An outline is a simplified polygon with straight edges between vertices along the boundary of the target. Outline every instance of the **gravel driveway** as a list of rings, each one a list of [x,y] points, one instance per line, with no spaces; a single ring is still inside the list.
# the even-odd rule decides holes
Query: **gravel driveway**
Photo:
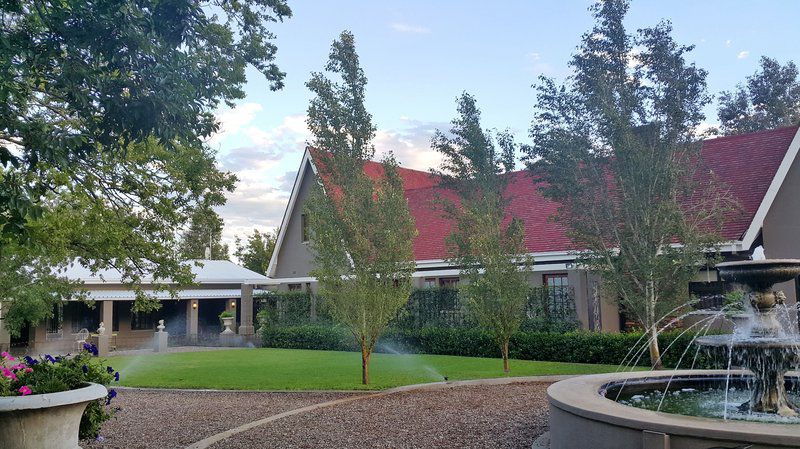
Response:
[[[485,448],[489,447],[530,448],[534,438],[546,430],[548,416],[546,394],[547,383],[531,382],[501,385],[463,386],[431,390],[417,390],[350,402],[289,417],[237,434],[214,445],[213,449],[290,448]],[[128,390],[120,393],[118,419],[103,427],[104,442],[84,443],[85,448],[177,448],[241,424],[305,405],[346,397],[349,393],[225,393],[212,392],[162,393]]]

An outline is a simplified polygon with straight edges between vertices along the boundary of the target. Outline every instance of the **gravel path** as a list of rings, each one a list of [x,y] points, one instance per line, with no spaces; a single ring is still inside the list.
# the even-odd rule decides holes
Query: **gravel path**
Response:
[[[547,383],[523,383],[503,385],[466,386],[434,390],[423,390],[394,394],[372,399],[360,400],[287,418],[237,434],[214,445],[212,449],[295,448],[523,448],[529,449],[535,438],[546,430],[548,415],[546,396]]]
[[[82,442],[84,449],[125,449],[180,448],[209,436],[263,417],[312,404],[349,396],[354,393],[293,393],[173,391],[132,390],[120,388],[113,404],[120,408],[114,419],[106,422],[101,431],[104,441]]]

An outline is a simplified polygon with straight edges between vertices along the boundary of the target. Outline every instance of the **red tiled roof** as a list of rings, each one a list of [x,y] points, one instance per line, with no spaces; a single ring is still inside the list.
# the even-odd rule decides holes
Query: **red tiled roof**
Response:
[[[712,170],[719,180],[727,183],[731,195],[739,204],[740,208],[728,214],[723,231],[723,238],[738,241],[748,229],[791,142],[798,130],[797,125],[769,131],[705,140],[701,152],[703,164]],[[538,183],[531,178],[527,171],[518,171],[510,174],[512,178],[508,188],[511,196],[510,213],[524,222],[526,231],[525,245],[531,253],[573,250],[571,240],[566,236],[564,227],[552,221],[551,217],[556,213],[557,204],[544,198],[538,191]],[[433,201],[437,195],[454,200],[454,193],[436,186],[439,180],[427,172],[402,168],[398,171],[404,181],[407,199],[419,232],[414,242],[415,260],[446,259],[445,240],[451,231],[452,223],[443,217],[441,212],[433,209]],[[365,172],[372,177],[382,176],[383,170],[379,163],[370,162],[365,165]],[[317,158],[322,154],[317,150],[311,150],[312,157]]]

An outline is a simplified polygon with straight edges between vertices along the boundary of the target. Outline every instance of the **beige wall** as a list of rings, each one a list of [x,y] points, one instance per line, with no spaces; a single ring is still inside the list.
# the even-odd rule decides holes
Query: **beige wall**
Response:
[[[765,256],[770,259],[779,258],[800,258],[800,163],[796,158],[765,218],[762,229],[762,234]],[[777,285],[776,289],[783,290],[786,295],[789,304],[796,304],[796,290],[795,281]]]
[[[315,179],[315,175],[309,166],[306,166],[303,181],[299,188],[294,209],[287,222],[282,224],[286,229],[279,253],[277,255],[276,271],[273,277],[279,278],[305,277],[312,268],[313,257],[308,245],[302,242],[302,223],[301,216],[303,212],[303,206]]]

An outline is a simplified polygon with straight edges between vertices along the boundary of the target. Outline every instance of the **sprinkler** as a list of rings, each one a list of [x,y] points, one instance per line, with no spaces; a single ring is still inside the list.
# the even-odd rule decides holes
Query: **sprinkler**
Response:
[[[448,376],[443,376],[445,382],[448,382],[449,379]]]

